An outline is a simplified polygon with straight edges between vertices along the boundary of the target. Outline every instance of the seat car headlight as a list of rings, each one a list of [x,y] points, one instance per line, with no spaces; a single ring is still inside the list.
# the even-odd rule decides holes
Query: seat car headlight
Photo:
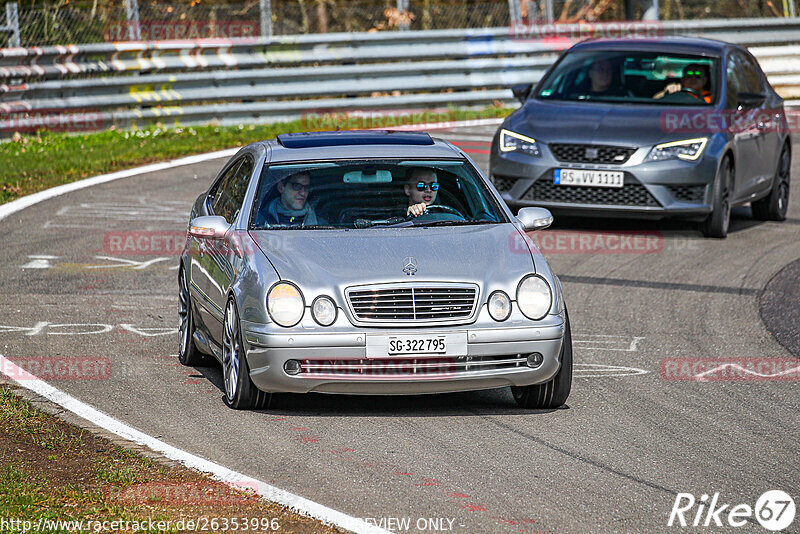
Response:
[[[501,129],[499,144],[499,148],[501,152],[506,152],[519,151],[535,157],[540,157],[541,153],[538,144],[534,139],[505,129]]]
[[[502,291],[495,291],[490,296],[488,302],[488,310],[491,317],[497,321],[503,321],[507,319],[511,312],[511,301],[508,295]]]
[[[282,326],[286,327],[290,327],[299,323],[303,316],[305,307],[303,296],[300,291],[294,284],[287,282],[279,282],[270,289],[267,296],[267,306],[268,312],[273,321]]]
[[[311,309],[312,311],[312,316],[316,322],[322,326],[329,326],[335,322],[337,314],[337,307],[331,298],[326,296],[320,296],[313,300]]]
[[[698,159],[702,153],[707,143],[708,138],[699,138],[660,144],[653,147],[648,155],[645,159],[645,162],[654,161],[660,161],[674,159],[681,159],[690,161],[694,161]]]
[[[535,275],[529,275],[522,279],[518,286],[517,293],[517,303],[522,313],[531,320],[539,320],[545,317],[551,309],[552,301],[552,291],[548,283],[542,277]]]

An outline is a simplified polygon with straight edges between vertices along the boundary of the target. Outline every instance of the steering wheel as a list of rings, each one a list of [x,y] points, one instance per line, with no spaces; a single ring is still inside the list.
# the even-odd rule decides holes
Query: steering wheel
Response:
[[[425,215],[434,210],[449,214],[454,215],[466,220],[466,217],[457,210],[451,207],[442,205],[433,204],[427,206],[426,210],[420,217]]]
[[[687,87],[683,87],[679,92],[683,92],[688,93],[694,96],[700,100],[704,100],[701,94],[696,91],[692,89]]]

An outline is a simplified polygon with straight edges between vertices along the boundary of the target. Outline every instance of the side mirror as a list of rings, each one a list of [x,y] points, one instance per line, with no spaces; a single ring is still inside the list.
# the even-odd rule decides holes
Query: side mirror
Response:
[[[737,100],[739,105],[748,108],[753,108],[758,107],[762,105],[766,99],[766,95],[762,93],[739,92],[737,95]]]
[[[550,211],[544,208],[534,207],[528,207],[518,210],[517,218],[525,230],[539,230],[547,228],[552,224],[554,219]]]
[[[191,220],[188,231],[189,235],[197,238],[216,239],[221,239],[227,232],[231,225],[222,216],[201,216]]]
[[[532,84],[518,84],[512,86],[511,89],[514,97],[522,103],[524,104],[532,88]]]

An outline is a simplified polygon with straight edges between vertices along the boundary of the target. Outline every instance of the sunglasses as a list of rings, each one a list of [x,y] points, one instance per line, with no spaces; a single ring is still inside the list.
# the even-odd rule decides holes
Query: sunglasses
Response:
[[[293,191],[298,192],[303,191],[308,192],[310,189],[310,183],[309,185],[305,185],[297,182],[291,181],[290,181],[286,183],[289,185]]]
[[[685,78],[700,78],[704,77],[704,75],[702,71],[687,71],[683,74]]]
[[[428,187],[430,187],[431,191],[438,191],[439,187],[439,183],[435,181],[429,183],[423,182],[425,181],[421,181],[416,183],[416,189],[419,191],[423,191]]]

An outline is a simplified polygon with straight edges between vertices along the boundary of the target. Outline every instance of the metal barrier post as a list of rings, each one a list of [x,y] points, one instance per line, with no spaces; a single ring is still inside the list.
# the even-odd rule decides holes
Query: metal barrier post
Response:
[[[404,14],[408,12],[410,7],[409,4],[409,0],[397,0],[397,9],[400,14]],[[399,25],[398,29],[402,31],[407,31],[410,29],[410,25],[407,21]]]
[[[272,24],[272,17],[271,0],[260,0],[260,23],[261,37],[271,37],[273,29]]]
[[[512,27],[520,23],[522,19],[520,5],[520,0],[508,0],[509,8],[509,14],[510,26]]]
[[[129,39],[133,41],[141,40],[140,24],[139,17],[138,0],[124,0],[129,30]]]
[[[10,2],[6,4],[6,25],[0,27],[0,31],[5,31],[10,33],[9,42],[9,47],[21,47],[18,11],[18,4],[15,2]]]

